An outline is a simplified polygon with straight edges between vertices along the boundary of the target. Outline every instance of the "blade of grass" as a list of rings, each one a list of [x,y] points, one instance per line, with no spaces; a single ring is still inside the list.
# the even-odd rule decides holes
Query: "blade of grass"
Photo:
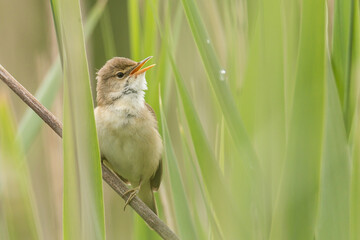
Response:
[[[360,52],[360,48],[359,44],[360,39],[359,22],[359,2],[355,0],[354,19],[354,33],[352,63],[353,64],[352,68],[353,70],[351,78],[352,78],[351,82],[352,90],[351,94],[350,101],[353,105],[354,112],[353,116],[352,125],[349,137],[350,144],[352,156],[352,164],[351,187],[350,212],[350,239],[353,240],[360,238],[360,228],[357,226],[360,226],[360,204],[359,206],[360,198],[360,138],[360,114],[359,110],[360,94],[360,80],[360,73],[359,69],[360,59],[359,60]]]
[[[183,106],[188,125],[189,125],[191,136],[193,140],[201,171],[209,195],[222,229],[228,238],[236,237],[238,229],[234,224],[238,222],[239,214],[238,216],[236,205],[234,204],[218,164],[207,140],[199,119],[190,98],[189,94],[186,89],[179,73],[173,59],[170,56],[170,60],[175,77],[176,83]],[[223,203],[226,198],[227,204]]]
[[[276,192],[280,179],[281,171],[280,171],[284,158],[286,133],[285,130],[284,73],[283,44],[282,15],[281,13],[282,1],[278,0],[269,1],[265,0],[258,3],[262,6],[259,11],[261,16],[255,24],[252,37],[250,41],[250,48],[248,56],[248,61],[239,102],[240,107],[246,129],[250,136],[258,157],[264,167],[264,178],[267,185],[265,194],[268,196],[265,199],[267,208],[266,221],[263,231],[268,233],[270,224],[271,210],[275,200]]]
[[[302,3],[302,17],[300,41],[299,58],[297,70],[293,104],[293,108],[290,121],[286,159],[283,170],[279,196],[274,213],[270,238],[278,240],[283,239],[313,239],[314,235],[317,212],[318,212],[320,169],[320,163],[322,156],[322,148],[324,121],[324,97],[325,75],[325,0],[320,1],[304,0]]]
[[[139,215],[135,215],[134,218],[134,225],[133,229],[134,235],[133,239],[150,240],[158,240],[162,239],[156,232],[149,228],[143,220]]]
[[[54,9],[60,17],[60,22],[56,23],[61,27],[61,38],[58,39],[62,46],[64,82],[64,137],[63,141],[64,147],[64,217],[63,222],[64,226],[64,239],[77,239],[77,237],[88,239],[105,239],[104,212],[102,186],[102,177],[100,165],[100,154],[97,139],[90,86],[88,67],[84,43],[83,29],[81,19],[80,2],[70,0],[60,1],[52,0],[57,3],[58,8]],[[80,219],[81,221],[72,226],[75,220]]]
[[[166,121],[162,108],[161,101],[160,103],[160,108],[163,138],[165,153],[170,179],[171,187],[174,203],[175,212],[177,225],[182,239],[198,239],[198,238],[191,215],[182,180],[179,171],[179,167],[177,163],[177,159],[173,149]]]
[[[238,111],[227,82],[222,74],[224,69],[221,67],[212,44],[208,44],[208,35],[205,30],[206,29],[200,17],[198,9],[195,4],[194,0],[182,0],[183,7],[196,44],[197,46],[207,74],[210,83],[214,91],[226,121],[231,131],[230,131],[235,142],[238,146],[242,146],[241,153],[243,155],[242,159],[245,163],[250,172],[261,171],[259,163],[249,139]],[[257,169],[255,170],[250,170],[251,169]]]
[[[127,1],[128,9],[128,16],[129,28],[130,42],[130,46],[131,58],[136,60],[140,60],[141,56],[140,55],[140,31],[141,33],[140,24],[140,13],[139,0],[129,0]]]
[[[294,90],[296,69],[299,51],[298,52],[299,47],[300,31],[301,8],[299,6],[299,1],[283,1],[282,16],[283,14],[283,25],[285,37],[284,38],[284,75],[285,103],[286,121],[285,119],[286,133],[290,132],[289,131],[289,125],[292,112]]]
[[[352,46],[351,47],[351,56],[349,69],[350,73],[348,90],[349,89],[347,101],[347,107],[345,113],[346,114],[345,119],[347,127],[348,132],[351,133],[351,129],[355,124],[355,127],[357,123],[353,124],[353,120],[356,119],[357,106],[358,100],[357,100],[359,88],[359,80],[360,58],[360,48],[359,44],[360,38],[360,17],[359,2],[354,0],[353,12],[351,36],[352,37],[351,42]],[[349,133],[349,140],[351,137]]]
[[[86,22],[84,26],[84,35],[85,41],[89,38],[94,31],[95,28],[98,24],[104,12],[107,5],[107,0],[98,0],[94,6],[93,6],[88,15],[86,19]]]
[[[320,201],[319,215],[317,229],[316,239],[349,239],[349,232],[350,228],[349,224],[350,212],[349,206],[350,202],[350,158],[348,150],[347,137],[340,100],[331,68],[330,61],[328,61],[327,68],[326,106],[325,111],[325,125],[324,140],[323,155],[321,167],[321,178]]]
[[[70,111],[69,95],[68,90],[68,84],[65,80],[64,85],[64,101],[64,112],[63,121],[64,125],[63,130],[63,157],[64,161],[63,180],[64,184],[63,195],[63,240],[72,239],[82,239],[82,235],[81,202],[81,194],[80,183],[79,168],[78,164],[76,160],[76,155],[75,151],[76,147],[75,136],[71,118],[70,114],[64,114]],[[65,66],[63,70],[65,73]]]
[[[114,35],[112,31],[112,25],[110,16],[110,12],[107,7],[104,11],[104,13],[103,17],[100,22],[101,26],[102,35],[104,44],[105,54],[105,56],[108,60],[116,55],[116,50],[114,38]]]
[[[229,88],[228,83],[224,74],[227,71],[221,67],[219,61],[212,44],[208,40],[208,35],[206,32],[206,28],[202,21],[197,7],[194,0],[182,0],[183,7],[195,42],[204,65],[209,82],[214,92],[232,138],[237,148],[239,158],[233,162],[233,177],[231,189],[233,198],[235,198],[237,202],[241,202],[240,206],[241,210],[249,212],[243,215],[243,233],[248,232],[244,237],[250,239],[254,236],[262,233],[259,228],[263,229],[265,225],[264,196],[264,189],[262,177],[263,169],[257,157],[241,118],[233,97]],[[244,188],[247,188],[246,200],[244,202]],[[241,171],[245,175],[237,174]],[[253,207],[249,208],[250,202]],[[245,182],[244,177],[248,179]]]
[[[0,97],[0,102],[0,185],[0,199],[2,216],[1,227],[7,234],[10,239],[43,239],[34,202],[30,176],[27,167],[23,165],[24,160],[24,156],[22,152],[20,142],[16,139],[14,122],[15,121],[9,109],[8,103],[4,97]]]
[[[336,82],[340,98],[345,114],[345,118],[347,118],[346,114],[348,101],[348,97],[349,91],[351,59],[352,37],[352,26],[353,16],[354,0],[348,0],[342,1],[336,0],[334,3],[334,21],[333,38],[332,61],[334,72]]]
[[[354,143],[356,147],[353,148],[352,155],[352,164],[351,187],[351,192],[350,207],[351,211],[350,212],[350,239],[353,240],[359,239],[360,233],[360,227],[359,229],[360,221],[360,204],[359,206],[360,198],[360,150],[358,146],[360,146],[360,118],[357,118],[356,121],[357,125],[356,130],[354,128],[355,134],[354,132],[355,138]]]
[[[203,204],[204,204],[208,216],[207,218],[210,223],[210,227],[211,227],[210,231],[215,238],[216,239],[224,239],[223,235],[220,230],[219,224],[215,216],[214,212],[211,208],[210,199],[206,194],[203,179],[201,178],[201,174],[198,169],[199,169],[198,165],[196,161],[191,154],[189,143],[186,138],[183,126],[181,124],[182,120],[179,120],[180,124],[179,128],[181,137],[182,146],[184,157],[188,161],[190,166],[185,168],[186,169],[190,168],[193,170],[187,176],[191,176],[194,178],[190,180],[198,183]],[[194,195],[190,202],[195,203],[197,197],[194,193]],[[193,206],[193,210],[198,213],[198,209],[194,203]],[[196,214],[195,218],[200,215]],[[199,227],[197,231],[199,235]]]
[[[168,48],[165,46],[161,46],[159,56],[157,64],[162,67],[157,68],[156,73],[155,79],[157,80],[157,84],[162,86],[160,89],[161,93],[157,92],[156,93],[150,92],[149,93],[148,99],[155,99],[158,103],[158,96],[160,93],[164,103],[164,110],[166,115],[169,105],[172,89],[172,85],[173,81],[169,81],[171,78],[171,68],[170,64],[168,60]],[[175,46],[179,40],[179,36],[181,25],[182,20],[181,9],[177,6],[181,3],[176,3],[176,10],[174,14],[172,11],[172,2],[166,2],[164,9],[165,20],[163,21],[160,20],[160,14],[154,14],[155,21],[157,25],[157,29],[160,35],[161,41],[164,41],[165,36],[172,37]],[[154,5],[153,8],[159,11],[159,5],[157,8]],[[153,5],[156,3],[153,1]],[[154,102],[155,100],[151,100]]]
[[[162,60],[160,59],[161,55],[157,53],[156,45],[158,33],[158,27],[156,24],[156,19],[159,14],[159,4],[157,0],[150,0],[145,2],[144,9],[145,7],[145,15],[143,23],[142,42],[140,46],[137,46],[142,48],[142,53],[143,57],[155,55],[154,59],[158,64]],[[154,69],[156,71],[149,71],[149,75],[147,72],[147,79],[151,79],[148,82],[148,88],[149,90],[146,96],[146,100],[152,107],[159,117],[159,105],[158,100],[159,92],[159,88],[158,86],[161,79],[158,76],[159,72],[161,74],[162,71],[166,71],[166,65],[160,65]]]

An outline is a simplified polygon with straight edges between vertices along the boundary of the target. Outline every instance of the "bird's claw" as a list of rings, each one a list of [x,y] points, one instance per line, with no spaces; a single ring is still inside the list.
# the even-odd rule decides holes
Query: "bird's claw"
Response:
[[[130,193],[130,195],[126,201],[125,203],[124,210],[125,212],[126,207],[137,194],[139,192],[140,186],[137,187],[132,189],[127,190],[123,195],[125,196],[126,194]]]

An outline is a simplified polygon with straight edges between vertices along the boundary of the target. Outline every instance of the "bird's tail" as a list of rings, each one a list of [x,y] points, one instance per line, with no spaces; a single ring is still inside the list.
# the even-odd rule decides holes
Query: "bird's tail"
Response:
[[[138,196],[155,214],[159,214],[157,212],[156,202],[155,201],[154,194],[151,188],[150,183],[146,183],[146,184],[141,185],[141,187],[139,191]]]

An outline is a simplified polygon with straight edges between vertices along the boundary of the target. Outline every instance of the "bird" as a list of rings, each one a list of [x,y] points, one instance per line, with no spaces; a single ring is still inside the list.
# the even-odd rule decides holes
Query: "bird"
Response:
[[[158,191],[161,182],[162,172],[162,152],[163,148],[162,139],[159,133],[156,115],[151,106],[145,102],[145,90],[147,90],[147,82],[145,78],[145,72],[155,66],[155,64],[142,68],[152,55],[139,62],[123,57],[115,57],[107,61],[103,67],[96,73],[97,85],[96,89],[97,95],[96,99],[97,105],[94,111],[97,131],[101,156],[103,160],[107,162],[115,173],[124,181],[131,184],[132,188],[124,193],[124,195],[129,195],[125,203],[124,209],[136,195],[157,215],[157,209],[153,191]]]

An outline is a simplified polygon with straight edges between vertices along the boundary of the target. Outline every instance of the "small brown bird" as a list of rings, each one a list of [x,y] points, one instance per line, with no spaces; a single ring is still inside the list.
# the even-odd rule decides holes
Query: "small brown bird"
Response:
[[[154,190],[158,190],[161,180],[162,172],[162,163],[161,156],[163,147],[161,138],[158,132],[156,115],[153,109],[144,100],[145,93],[144,92],[147,88],[147,84],[144,73],[156,64],[140,69],[152,56],[138,62],[122,57],[115,57],[108,61],[97,73],[97,106],[95,109],[95,116],[100,148],[102,159],[105,159],[111,166],[114,171],[126,182],[131,183],[133,188],[125,193],[129,195],[124,207],[137,195],[153,212],[157,214],[157,210],[153,192]]]

